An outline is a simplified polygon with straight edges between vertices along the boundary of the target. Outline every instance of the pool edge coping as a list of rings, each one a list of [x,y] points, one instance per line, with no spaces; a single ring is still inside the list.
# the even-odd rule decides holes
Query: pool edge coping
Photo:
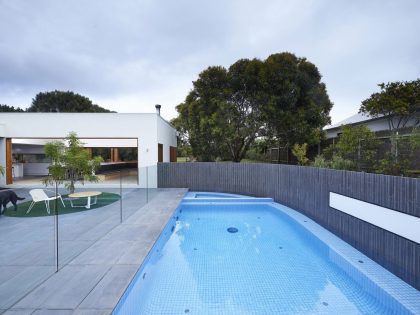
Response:
[[[413,314],[420,314],[420,292],[379,264],[316,222],[305,215],[291,208],[276,202],[267,203],[274,208],[283,212],[316,238],[328,248],[330,260],[346,273],[364,289],[371,294],[381,302],[390,308],[390,305],[382,300],[379,293],[385,294],[389,298],[398,305],[404,308],[406,312],[410,312]],[[363,262],[359,264],[359,259]]]

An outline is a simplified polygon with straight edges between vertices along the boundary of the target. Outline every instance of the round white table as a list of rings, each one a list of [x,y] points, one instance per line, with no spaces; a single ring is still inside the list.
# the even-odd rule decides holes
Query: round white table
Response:
[[[83,198],[87,198],[87,203],[86,205],[78,206],[73,205],[72,200],[73,199],[69,199],[72,207],[84,207],[88,209],[90,209],[91,205],[93,205],[97,203],[97,197],[102,194],[102,192],[96,191],[88,191],[84,192],[80,192],[67,195],[69,196],[67,197],[75,199]],[[94,199],[94,201],[91,200],[92,196]]]

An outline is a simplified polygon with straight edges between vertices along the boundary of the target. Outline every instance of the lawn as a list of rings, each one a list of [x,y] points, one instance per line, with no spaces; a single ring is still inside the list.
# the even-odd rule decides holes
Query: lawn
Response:
[[[50,201],[50,205],[51,213],[49,214],[47,213],[46,206],[44,202],[38,202],[34,205],[28,215],[26,213],[32,201],[31,200],[18,204],[18,210],[14,211],[13,205],[9,206],[3,213],[5,216],[16,217],[34,217],[47,216],[54,215],[54,208],[55,200]],[[59,199],[57,200],[58,208],[58,214],[60,215],[84,211],[86,211],[103,207],[113,203],[120,199],[120,195],[112,193],[103,192],[102,194],[98,196],[96,204],[92,205],[89,210],[84,207],[71,207],[70,201],[66,199],[68,195],[62,195],[63,200],[65,204],[65,208]],[[87,198],[72,199],[73,205],[78,206],[82,206],[87,204]],[[92,202],[95,200],[92,198]]]

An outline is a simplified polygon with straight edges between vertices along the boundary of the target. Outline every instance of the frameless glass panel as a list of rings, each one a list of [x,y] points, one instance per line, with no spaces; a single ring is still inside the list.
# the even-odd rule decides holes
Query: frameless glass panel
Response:
[[[4,204],[6,208],[2,206],[0,220],[0,310],[9,308],[56,271],[54,218],[51,205],[42,200],[46,198],[39,186],[29,185],[19,186],[15,184],[13,188],[0,187],[0,204]]]
[[[76,184],[74,192],[70,191],[66,188],[61,186],[58,190],[58,237],[59,265],[61,267],[69,263],[79,265],[85,265],[106,264],[107,238],[107,234],[120,224],[120,172],[114,172],[106,174],[112,180],[106,181],[100,177],[98,182],[85,182],[84,185]]]

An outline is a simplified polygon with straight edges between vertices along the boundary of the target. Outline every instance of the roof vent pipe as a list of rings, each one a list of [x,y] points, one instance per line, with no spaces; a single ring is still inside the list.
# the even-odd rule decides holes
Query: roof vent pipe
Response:
[[[155,105],[156,111],[156,115],[157,113],[160,117],[160,113],[161,105],[157,104]]]

